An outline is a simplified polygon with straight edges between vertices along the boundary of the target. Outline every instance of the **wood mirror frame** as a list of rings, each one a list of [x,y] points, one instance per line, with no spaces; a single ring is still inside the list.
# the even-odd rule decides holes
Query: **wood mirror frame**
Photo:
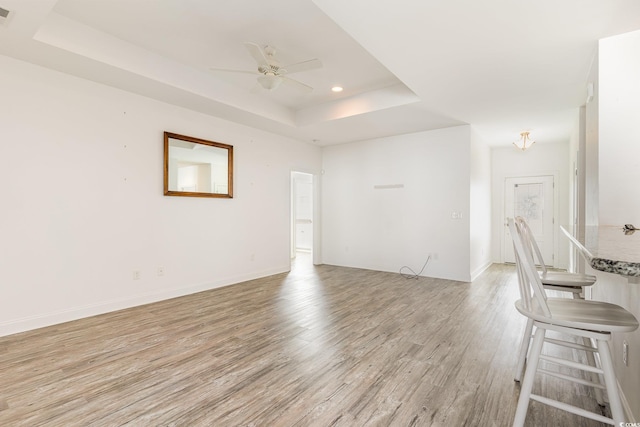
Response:
[[[221,143],[168,132],[164,132],[164,195],[169,196],[224,198],[233,198],[233,146]]]

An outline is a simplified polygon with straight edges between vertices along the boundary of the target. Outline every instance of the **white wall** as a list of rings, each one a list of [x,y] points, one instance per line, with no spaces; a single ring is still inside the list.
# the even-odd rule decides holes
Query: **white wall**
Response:
[[[640,72],[640,31],[629,33],[601,40],[599,44],[599,100],[598,104],[599,122],[598,132],[599,148],[599,200],[598,209],[600,225],[621,225],[625,223],[640,224],[640,144]],[[632,333],[612,335],[612,348],[616,375],[636,421],[640,421],[640,329]],[[599,278],[593,288],[592,295],[593,299],[611,302],[624,307],[640,319],[640,279],[598,272]],[[629,367],[622,363],[622,340],[629,342]]]
[[[1,79],[0,126],[0,180],[4,187],[0,223],[0,336],[6,334],[289,270],[289,249],[290,171],[294,169],[320,173],[321,153],[319,148],[281,137],[0,56]],[[208,199],[163,196],[163,134],[165,130],[234,145],[235,153],[235,190],[233,199]],[[133,269],[141,272],[141,280],[132,280]],[[164,267],[164,277],[157,276],[157,267]]]
[[[568,145],[569,154],[567,167],[569,171],[569,207],[567,229],[575,235],[577,226],[584,223],[584,157],[583,153],[585,144],[585,126],[586,108],[583,106],[577,110],[570,139]],[[572,272],[583,271],[584,266],[580,267],[578,263],[579,258],[576,250],[570,246],[567,250],[568,252],[568,262],[567,269]]]
[[[569,220],[570,194],[569,163],[569,144],[567,140],[567,143],[555,144],[546,144],[538,143],[526,151],[522,152],[513,147],[507,148],[494,148],[491,152],[492,180],[492,258],[494,262],[502,262],[502,252],[505,209],[504,205],[505,179],[509,177],[519,177],[549,175],[554,175],[558,178],[555,183],[558,218],[556,218],[556,226],[561,225],[568,227]],[[554,234],[557,244],[557,267],[568,268],[568,240],[560,236],[559,229],[557,226]]]
[[[418,272],[430,253],[437,253],[422,274],[426,276],[466,281],[470,280],[469,214],[470,208],[470,131],[468,126],[457,127],[327,147],[323,148],[322,216],[323,262],[329,264],[395,272],[405,265]],[[402,188],[375,189],[374,186],[394,186],[401,184]],[[462,219],[452,219],[452,212],[462,213]]]
[[[600,175],[599,180],[599,225],[621,225],[627,223],[640,224],[640,65],[640,30],[619,36],[604,39],[600,41],[599,136],[600,147],[599,152]]]
[[[592,82],[594,86],[594,93],[592,101],[586,104],[585,109],[585,130],[584,153],[584,220],[580,225],[593,226],[598,225],[599,221],[598,215],[599,197],[599,108],[598,106],[600,102],[599,97],[599,55],[597,51],[594,60],[589,71],[587,84]]]
[[[470,200],[470,213],[469,217],[470,227],[470,265],[471,277],[475,278],[491,264],[491,231],[492,227],[491,220],[492,215],[491,206],[491,150],[480,138],[472,127],[471,129]]]

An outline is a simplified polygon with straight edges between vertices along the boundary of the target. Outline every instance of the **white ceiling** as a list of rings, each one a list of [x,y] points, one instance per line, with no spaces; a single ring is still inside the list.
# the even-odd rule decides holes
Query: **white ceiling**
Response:
[[[0,54],[6,55],[220,117],[320,145],[326,145],[460,125],[469,123],[490,146],[509,145],[522,130],[530,130],[539,144],[567,141],[574,124],[577,108],[585,102],[588,71],[600,38],[640,29],[640,3],[636,0],[375,0],[233,0],[0,0],[0,7],[10,11],[9,20],[0,26]],[[242,43],[246,42],[276,47],[278,60],[285,65],[315,58],[322,60],[323,68],[296,73],[289,76],[315,88],[309,95],[284,85],[271,92],[258,87],[255,75],[224,73],[210,68],[253,70],[257,67]],[[346,89],[340,94],[331,93],[330,88],[338,83]]]

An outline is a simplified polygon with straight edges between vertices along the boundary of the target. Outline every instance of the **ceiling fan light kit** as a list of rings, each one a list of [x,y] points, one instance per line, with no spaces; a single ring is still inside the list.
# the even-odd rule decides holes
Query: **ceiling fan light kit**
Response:
[[[269,90],[273,90],[277,89],[282,82],[282,78],[276,75],[272,74],[266,74],[260,76],[257,78],[258,82],[264,89]]]

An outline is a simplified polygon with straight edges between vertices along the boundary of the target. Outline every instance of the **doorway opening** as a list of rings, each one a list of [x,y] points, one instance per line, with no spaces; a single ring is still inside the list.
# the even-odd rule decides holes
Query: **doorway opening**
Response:
[[[291,252],[292,264],[301,265],[313,265],[314,229],[314,178],[312,174],[295,171],[291,173]]]

